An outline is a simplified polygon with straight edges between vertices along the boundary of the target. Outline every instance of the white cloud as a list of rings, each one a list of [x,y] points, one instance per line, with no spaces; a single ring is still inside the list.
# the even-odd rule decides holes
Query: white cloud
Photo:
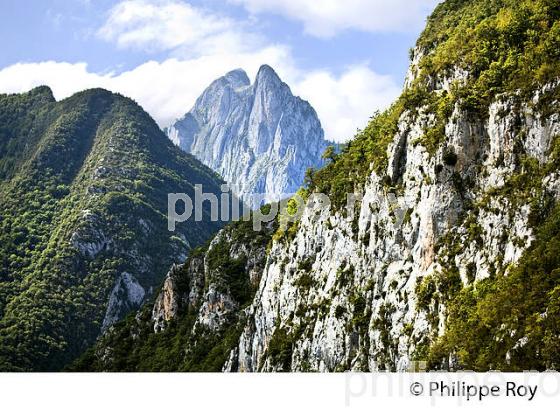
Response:
[[[159,50],[165,50],[174,48],[184,44],[191,44],[196,43],[207,36],[230,27],[230,22],[210,15],[206,16],[199,10],[187,4],[168,2],[157,4],[143,0],[136,1],[128,0],[117,4],[110,10],[108,20],[98,31],[99,36],[108,41],[114,41],[121,47],[153,48]]]
[[[187,3],[174,0],[126,0],[117,4],[110,10],[107,21],[97,32],[98,36],[106,41],[115,42],[120,48],[134,48],[146,51],[162,51],[171,50],[181,47],[191,53],[207,52],[209,47],[214,48],[218,43],[222,47],[228,45],[238,49],[245,45],[239,40],[242,35],[245,40],[252,37],[247,33],[243,33],[243,24],[227,17],[215,15],[203,9],[194,7]]]
[[[308,72],[298,68],[289,48],[280,44],[266,44],[244,29],[244,24],[217,17],[186,4],[175,1],[147,0],[131,1],[127,0],[118,4],[110,11],[107,22],[99,31],[100,35],[122,47],[140,47],[156,50],[173,50],[170,54],[176,56],[160,62],[150,61],[123,72],[96,73],[90,71],[85,63],[47,62],[16,64],[0,70],[0,92],[24,92],[36,86],[45,84],[51,87],[57,100],[87,88],[101,87],[133,98],[147,110],[163,128],[190,110],[195,100],[212,81],[232,69],[243,68],[253,78],[261,64],[269,64],[292,89],[294,93],[309,101],[316,110],[323,125],[327,138],[339,141],[350,139],[358,127],[363,128],[374,111],[387,106],[399,94],[399,88],[390,77],[376,74],[366,64],[349,66],[338,76],[326,69]],[[200,40],[205,46],[195,53],[185,53],[182,48],[193,48],[191,43]]]
[[[304,75],[300,82],[296,83],[295,91],[303,97],[308,99],[314,107],[322,120],[328,137],[338,141],[344,141],[354,136],[356,129],[365,127],[369,119],[376,109],[382,109],[388,107],[399,94],[400,89],[389,76],[384,76],[374,73],[366,65],[350,67],[338,77],[326,71],[317,71]]]
[[[107,87],[109,76],[104,76],[88,72],[86,63],[80,63],[74,64],[63,62],[48,61],[37,63],[18,63],[5,68],[0,71],[0,92],[9,93],[25,92],[39,85],[48,85],[52,87],[56,98],[60,99],[71,95],[77,91],[89,88],[98,87]]]
[[[330,37],[341,31],[352,29],[369,32],[406,32],[412,30],[416,30],[422,26],[426,17],[441,0],[323,0],[319,1],[315,0],[228,0],[232,3],[242,5],[250,12],[255,14],[268,12],[277,14],[303,23],[307,33],[320,37]]]

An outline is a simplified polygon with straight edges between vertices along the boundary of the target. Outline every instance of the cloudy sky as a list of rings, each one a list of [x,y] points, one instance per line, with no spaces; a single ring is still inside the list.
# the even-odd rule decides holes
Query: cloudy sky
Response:
[[[91,0],[0,0],[0,93],[25,91],[45,83],[52,88],[56,98],[61,99],[86,88],[101,87],[119,92],[136,100],[164,127],[190,109],[196,98],[212,80],[235,68],[244,68],[252,78],[263,63],[271,65],[296,94],[309,101],[317,109],[328,139],[342,141],[352,138],[357,128],[363,128],[374,111],[386,107],[400,92],[408,63],[408,52],[438,0]]]

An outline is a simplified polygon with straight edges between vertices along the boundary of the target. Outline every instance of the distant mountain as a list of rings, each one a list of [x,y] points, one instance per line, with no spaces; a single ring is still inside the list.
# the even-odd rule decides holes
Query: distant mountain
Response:
[[[253,193],[267,194],[263,200],[270,202],[294,193],[303,183],[306,170],[311,167],[317,168],[322,165],[321,155],[329,144],[324,140],[324,133],[316,113],[309,103],[292,94],[288,85],[282,81],[271,67],[264,65],[260,69],[253,85],[244,70],[235,70],[213,82],[197,100],[192,110],[166,130],[169,138],[184,150],[194,155],[222,176],[231,186],[233,191],[245,201],[251,202],[249,196]]]
[[[25,94],[0,96],[0,268],[0,370],[57,370],[77,356],[97,338],[101,331],[143,303],[160,284],[171,265],[185,260],[188,250],[203,243],[219,228],[219,224],[210,222],[206,210],[203,222],[178,224],[174,234],[167,230],[167,193],[193,193],[195,184],[202,184],[204,191],[218,193],[223,182],[214,172],[172,144],[146,112],[131,100],[100,89],[85,91],[57,103],[48,87],[39,87]]]

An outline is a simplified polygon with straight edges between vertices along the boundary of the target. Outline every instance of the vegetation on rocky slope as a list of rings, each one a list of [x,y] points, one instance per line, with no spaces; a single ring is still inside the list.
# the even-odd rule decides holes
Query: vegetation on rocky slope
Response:
[[[219,224],[208,222],[182,224],[174,234],[167,231],[167,194],[171,192],[193,193],[193,184],[202,184],[207,191],[219,192],[220,179],[210,170],[172,145],[155,123],[140,107],[130,100],[103,90],[87,90],[57,103],[48,88],[40,87],[23,95],[0,95],[0,271],[0,370],[57,370],[77,356],[95,340],[103,323],[111,290],[118,278],[125,272],[134,276],[146,293],[158,285],[171,264],[179,261],[189,248],[203,241],[219,228]],[[133,307],[123,294],[117,296],[120,306],[113,314],[120,315]]]
[[[474,281],[475,271],[469,279],[467,286],[463,287],[453,260],[462,240],[456,232],[452,232],[440,242],[441,259],[447,261],[445,270],[437,275],[425,277],[417,288],[421,309],[429,310],[431,302],[444,303],[448,311],[445,335],[434,339],[433,345],[418,355],[418,359],[427,360],[430,368],[455,368],[482,371],[493,369],[512,371],[556,369],[560,362],[560,323],[557,315],[558,311],[560,279],[559,271],[560,267],[560,206],[555,199],[543,186],[546,176],[556,173],[559,168],[560,140],[557,136],[550,150],[548,162],[544,165],[533,159],[524,157],[519,171],[500,188],[492,190],[480,197],[472,207],[475,212],[485,209],[492,197],[506,198],[514,210],[530,204],[529,224],[535,232],[535,238],[515,266],[501,264],[500,260],[494,261],[492,275],[478,282]],[[472,217],[464,222],[472,227],[469,232],[469,242],[481,241],[480,228]]]
[[[518,265],[505,275],[485,279],[459,291],[448,305],[448,315],[446,332],[430,349],[427,357],[430,368],[448,368],[448,360],[451,355],[457,359],[457,368],[479,371],[495,370],[512,371],[556,369],[560,361],[560,208],[556,206],[544,223],[538,228],[535,242],[520,260]]]
[[[560,88],[560,3],[555,0],[449,0],[440,4],[432,15],[412,54],[414,78],[394,105],[385,112],[375,114],[369,125],[348,144],[340,155],[330,155],[330,165],[308,175],[308,190],[328,193],[337,209],[346,203],[345,193],[363,189],[372,170],[382,177],[387,167],[387,149],[405,115],[432,115],[434,120],[425,127],[423,137],[414,142],[433,154],[444,147],[447,139],[445,127],[456,107],[470,115],[473,123],[483,123],[488,115],[490,104],[500,98],[511,98],[528,103],[545,119],[559,112]],[[463,288],[455,263],[449,263],[442,272],[426,277],[417,287],[420,307],[436,315],[438,303],[445,304],[449,313],[444,337],[432,339],[432,346],[419,346],[415,358],[428,361],[430,368],[449,368],[451,358],[455,367],[482,371],[490,369],[515,370],[556,368],[559,363],[560,327],[557,319],[559,287],[557,250],[559,214],[553,198],[545,198],[541,184],[543,179],[557,168],[558,159],[553,146],[546,167],[529,158],[520,158],[516,173],[501,190],[490,193],[508,199],[513,207],[532,203],[531,226],[536,231],[536,239],[515,267],[503,267],[495,260],[495,275],[478,283],[472,283],[476,272],[471,272],[470,284]],[[470,238],[447,236],[448,243],[440,244],[440,259],[454,260],[452,255],[442,254],[447,249],[457,253],[472,241],[480,240],[476,220],[472,220]],[[443,151],[443,163],[453,168],[457,160],[456,154]],[[383,182],[389,190],[397,189],[399,182],[384,175]],[[465,180],[458,174],[454,174],[456,188],[466,192]],[[466,203],[468,214],[475,218],[479,203]],[[442,81],[453,79],[448,87],[442,87]],[[519,134],[515,143],[520,144],[524,135]]]
[[[163,330],[155,332],[152,317],[153,304],[149,303],[142,310],[110,328],[102,338],[78,360],[70,366],[67,370],[79,371],[221,371],[231,351],[237,344],[245,323],[246,315],[244,310],[251,302],[256,292],[260,277],[251,279],[249,271],[262,272],[266,257],[266,249],[277,226],[273,223],[259,232],[253,232],[252,221],[237,221],[224,228],[212,242],[193,250],[185,264],[172,273],[172,280],[177,285],[175,295],[180,304],[176,317],[167,322]],[[223,311],[220,302],[210,300],[216,295],[222,295],[224,300],[231,300],[231,306]],[[221,325],[212,318],[212,312],[224,313]],[[200,322],[202,316],[217,326],[211,326]],[[203,303],[211,312],[201,313]]]
[[[560,70],[560,3],[556,0],[449,0],[440,4],[428,20],[428,24],[417,43],[413,57],[421,56],[413,81],[394,104],[383,113],[375,113],[367,127],[345,146],[339,155],[330,155],[331,163],[322,169],[307,173],[308,189],[329,194],[334,205],[339,208],[346,203],[346,193],[362,190],[372,170],[382,175],[387,167],[387,148],[397,132],[398,121],[405,112],[415,115],[421,110],[426,116],[433,114],[435,120],[424,129],[425,135],[417,142],[433,153],[445,140],[445,125],[457,103],[476,118],[487,116],[489,104],[501,93],[520,93],[527,98],[545,85],[549,85],[540,101],[540,108],[545,115],[555,112],[553,102],[560,97],[558,74]],[[457,78],[448,91],[436,90],[435,84],[459,69],[466,73],[465,82]],[[389,187],[399,183],[387,177],[383,180]]]

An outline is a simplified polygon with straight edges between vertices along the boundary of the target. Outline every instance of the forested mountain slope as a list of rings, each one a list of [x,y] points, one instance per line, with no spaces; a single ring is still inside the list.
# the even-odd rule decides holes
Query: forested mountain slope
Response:
[[[100,89],[85,91],[57,103],[48,87],[39,87],[25,94],[0,96],[0,279],[0,370],[55,370],[61,368],[93,343],[101,331],[149,298],[173,263],[183,262],[189,249],[203,242],[220,227],[218,223],[210,222],[206,210],[204,222],[179,224],[176,233],[169,232],[167,225],[167,194],[178,192],[192,195],[194,184],[202,184],[206,192],[220,192],[221,181],[215,173],[174,146],[159,129],[156,123],[133,101]]]

